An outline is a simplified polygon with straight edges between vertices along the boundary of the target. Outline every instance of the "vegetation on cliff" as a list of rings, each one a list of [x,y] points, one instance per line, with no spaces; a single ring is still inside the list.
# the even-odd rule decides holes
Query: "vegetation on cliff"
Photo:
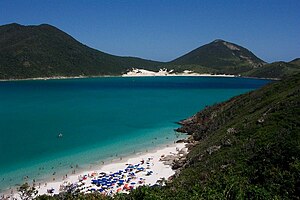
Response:
[[[233,98],[229,101],[212,106],[206,108],[189,119],[182,121],[182,127],[178,130],[192,135],[197,144],[191,150],[183,167],[173,181],[163,188],[140,188],[125,198],[130,199],[137,199],[141,197],[145,199],[298,199],[300,194],[300,98],[300,74],[287,79],[267,85],[261,89]]]
[[[264,65],[264,67],[256,68],[253,69],[249,71],[242,73],[243,76],[257,77],[264,78],[281,78],[289,76],[295,74],[300,73],[300,66],[299,61],[295,60],[288,63],[286,62],[276,62]]]

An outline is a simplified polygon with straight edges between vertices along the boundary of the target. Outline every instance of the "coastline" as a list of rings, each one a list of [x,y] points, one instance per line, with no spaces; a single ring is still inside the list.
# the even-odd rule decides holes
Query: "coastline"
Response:
[[[216,77],[225,78],[245,78],[249,79],[268,80],[282,80],[278,78],[263,78],[259,77],[239,76],[235,75],[217,74],[169,74],[167,75],[109,75],[89,76],[65,76],[45,77],[30,78],[20,79],[0,79],[0,82],[5,82],[22,81],[26,81],[45,80],[43,81],[52,80],[59,80],[78,79],[98,78],[128,78],[137,77],[135,78],[142,77],[213,77],[218,78]]]
[[[89,76],[64,76],[44,77],[31,78],[17,79],[0,79],[0,82],[20,81],[24,81],[43,80],[57,80],[78,79],[97,78],[111,78],[115,77],[119,78],[136,77],[226,77],[230,78],[235,77],[240,77],[244,78],[241,76],[232,75],[218,74],[178,74],[158,75],[126,75],[122,74],[124,75],[109,75]],[[254,77],[248,77],[251,78],[256,78]]]
[[[91,170],[90,168],[88,172],[86,167],[85,169],[80,169],[80,172],[76,174],[76,178],[78,178],[79,175],[85,174],[94,171],[89,171]],[[136,154],[137,155],[132,155],[127,158],[128,157],[121,159],[123,160],[127,159],[128,161],[131,157],[135,158],[139,156],[140,155],[142,154]],[[112,164],[110,163],[107,164],[99,166],[99,168],[95,168],[94,170],[99,170],[103,168],[100,167],[105,167],[106,165],[110,166]],[[112,163],[115,165],[118,165],[120,162],[120,160],[118,159],[114,159]],[[68,79],[71,77],[59,77],[59,79]],[[91,77],[74,77],[77,78],[93,78]],[[49,183],[48,186],[53,182],[50,181],[46,181]],[[58,181],[58,183],[60,183],[63,181]],[[139,77],[145,77],[143,76],[136,76]],[[155,150],[151,150],[151,152],[153,151]],[[108,77],[107,75],[106,77]],[[145,153],[141,153],[143,154]],[[60,176],[59,178],[61,178]],[[56,183],[55,181],[54,183]]]
[[[60,190],[60,186],[64,184],[79,183],[78,178],[90,175],[96,172],[98,173],[103,172],[109,173],[117,171],[125,168],[128,163],[136,164],[143,160],[150,158],[152,158],[151,165],[151,169],[154,173],[150,176],[146,176],[144,172],[144,174],[140,173],[138,178],[143,178],[144,182],[134,186],[147,185],[152,185],[156,184],[157,180],[165,179],[166,180],[170,177],[175,174],[175,170],[172,170],[172,166],[173,160],[179,156],[187,156],[185,155],[179,154],[179,150],[182,154],[183,151],[187,153],[186,143],[176,143],[175,141],[172,143],[168,143],[152,149],[141,152],[121,158],[116,158],[103,164],[93,166],[88,168],[84,168],[77,171],[73,174],[69,174],[64,178],[60,177],[56,177],[55,180],[46,179],[39,182],[27,182],[32,186],[34,183],[39,195],[47,194],[47,190],[54,188],[54,194],[58,194]],[[15,198],[20,199],[19,195],[17,191],[17,187],[15,187],[5,191],[0,195],[4,195],[7,197],[11,197]],[[91,181],[93,177],[88,177],[84,183],[87,187],[91,187]],[[164,160],[160,160],[162,156],[171,160],[168,161]],[[112,192],[113,195],[117,192],[116,188]],[[86,194],[90,191],[85,191]]]

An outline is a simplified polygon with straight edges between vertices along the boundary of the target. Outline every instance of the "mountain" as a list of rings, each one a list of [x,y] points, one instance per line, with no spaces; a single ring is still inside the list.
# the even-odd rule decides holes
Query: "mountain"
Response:
[[[24,26],[16,23],[0,26],[0,79],[21,78],[47,77],[56,76],[75,76],[118,75],[123,73],[133,67],[147,68],[148,67],[154,68],[162,63],[131,57],[123,57],[111,55],[91,48],[80,43],[69,35],[53,26],[46,24],[35,26]]]
[[[222,40],[216,40],[208,44],[202,46],[174,60],[169,63],[176,65],[197,65],[217,70],[221,73],[239,74],[239,73],[263,66],[265,62],[257,57],[250,51],[245,48],[235,44]]]
[[[278,62],[267,64],[262,60],[255,56],[252,52],[241,46],[222,40],[216,40],[208,44],[202,46],[170,62],[159,62],[133,57],[124,57],[112,55],[89,47],[81,43],[66,33],[53,26],[47,24],[43,24],[35,26],[25,26],[15,23],[1,26],[0,27],[0,79],[18,79],[44,77],[51,77],[64,76],[68,77],[79,76],[121,75],[134,68],[140,68],[153,71],[159,71],[159,69],[164,68],[174,73],[178,72],[191,71],[196,73],[227,74],[233,74],[252,77],[279,78],[299,72],[299,58],[288,63]]]
[[[243,76],[255,77],[264,78],[282,78],[286,76],[288,76],[299,73],[300,71],[300,66],[299,59],[298,59],[288,63],[280,61],[281,62],[275,62],[268,64],[264,65],[264,66],[259,68],[255,68],[249,71],[242,73]],[[298,62],[298,66],[297,64]]]
[[[288,63],[296,65],[300,66],[300,58],[297,58],[293,60]]]

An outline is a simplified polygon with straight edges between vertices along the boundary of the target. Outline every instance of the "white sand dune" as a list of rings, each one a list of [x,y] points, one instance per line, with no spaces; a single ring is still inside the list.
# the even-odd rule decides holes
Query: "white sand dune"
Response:
[[[174,70],[168,70],[164,68],[159,70],[158,72],[142,69],[135,68],[131,68],[133,69],[122,75],[122,77],[137,77],[156,76],[199,76],[218,77],[235,77],[234,75],[218,74],[200,74],[189,70],[185,70],[181,73],[175,73]]]

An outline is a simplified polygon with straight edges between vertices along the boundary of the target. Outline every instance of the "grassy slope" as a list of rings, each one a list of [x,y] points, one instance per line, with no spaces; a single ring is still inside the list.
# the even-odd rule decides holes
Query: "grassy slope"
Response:
[[[288,63],[296,65],[300,66],[300,58],[297,58],[293,60]]]
[[[297,65],[295,61],[295,63],[278,62],[274,62],[274,63],[264,65],[263,67],[253,69],[247,72],[241,74],[244,76],[247,76],[265,78],[282,78],[286,76],[288,76],[299,73],[300,71],[300,65]]]
[[[140,189],[131,194],[134,199],[138,196],[143,196],[147,199],[151,197],[158,199],[242,199],[249,198],[254,199],[299,198],[300,192],[300,73],[298,75],[288,79],[268,85],[259,90],[236,97],[226,102],[209,107],[195,115],[194,122],[184,127],[198,139],[200,143],[189,153],[187,165],[173,182],[163,189]],[[220,147],[220,149],[210,154],[208,150],[214,147]],[[228,128],[234,128],[235,131],[228,132]],[[264,122],[257,122],[263,118]]]

